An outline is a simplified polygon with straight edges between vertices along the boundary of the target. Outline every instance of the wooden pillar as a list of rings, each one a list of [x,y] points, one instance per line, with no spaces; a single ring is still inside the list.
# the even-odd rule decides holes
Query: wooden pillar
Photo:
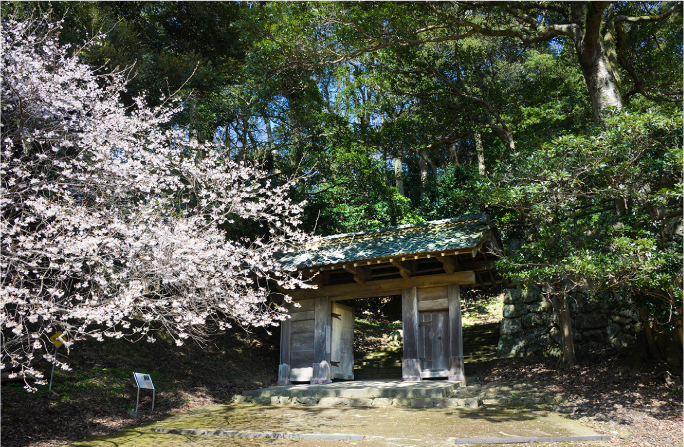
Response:
[[[418,316],[417,287],[402,289],[402,312],[403,334],[403,350],[402,373],[402,381],[421,381],[421,368],[420,361],[418,357]]]
[[[463,351],[462,328],[462,322],[460,302],[460,287],[458,284],[448,285],[447,293],[449,312],[450,353],[449,364],[450,370],[448,380],[453,381],[460,381],[462,386],[466,386],[466,381],[464,371]]]
[[[277,384],[278,386],[291,384],[290,377],[290,368],[291,360],[290,362],[291,339],[291,323],[290,318],[281,322],[280,349],[280,361]]]
[[[322,384],[331,382],[331,368],[330,363],[331,341],[331,299],[327,297],[318,297],[315,299],[314,318],[314,351],[313,374],[310,384]]]

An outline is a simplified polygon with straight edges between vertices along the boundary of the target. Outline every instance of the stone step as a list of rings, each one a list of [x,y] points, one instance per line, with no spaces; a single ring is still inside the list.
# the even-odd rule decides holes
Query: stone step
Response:
[[[362,380],[366,381],[379,380],[397,380],[402,377],[401,373],[398,374],[393,374],[354,374],[354,380]]]
[[[245,391],[242,395],[254,398],[289,397],[312,397],[317,399],[326,398],[362,398],[366,399],[385,398],[393,399],[398,398],[446,398],[451,396],[455,389],[460,386],[460,382],[455,382],[443,380],[412,382],[402,382],[399,377],[392,380],[352,381],[343,381],[320,385],[298,384],[279,386],[258,390]]]
[[[330,397],[317,398],[312,396],[296,397],[283,396],[259,397],[247,396],[236,396],[232,401],[236,403],[251,403],[259,405],[306,405],[311,406],[316,405],[330,407],[342,406],[357,407],[384,407],[391,406],[415,408],[478,408],[483,406],[483,400],[477,397],[467,398],[386,398],[381,397],[377,398],[352,398]]]

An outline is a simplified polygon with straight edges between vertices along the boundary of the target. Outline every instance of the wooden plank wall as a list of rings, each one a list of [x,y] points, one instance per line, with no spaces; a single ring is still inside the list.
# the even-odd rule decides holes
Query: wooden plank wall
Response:
[[[449,344],[450,338],[449,334],[448,301],[447,297],[448,291],[447,286],[426,288],[418,288],[417,293],[418,297],[419,325],[418,356],[421,363],[421,378],[447,377],[449,373],[449,361],[450,353]]]
[[[447,290],[447,286],[439,286],[441,287],[422,288],[418,288],[417,292],[418,296],[418,311],[448,310]]]
[[[331,350],[331,301],[329,297],[325,296],[315,298],[314,319],[313,369],[313,375],[310,381],[313,384],[322,384],[331,382],[330,354]]]
[[[418,306],[417,287],[402,289],[402,303],[403,345],[402,376],[402,381],[421,381],[421,373],[420,361],[418,358]]]
[[[348,306],[333,302],[332,305],[333,318],[331,320],[332,329],[331,342],[331,363],[332,373],[331,378],[336,379],[353,380],[354,376],[353,372],[354,364],[353,348],[354,330],[354,309]]]
[[[310,381],[313,374],[313,370],[312,365],[314,361],[314,314],[315,300],[312,299],[298,301],[299,307],[290,305],[288,309],[291,315],[290,324],[289,346],[285,346],[281,341],[281,364],[289,364],[290,370],[290,381]],[[283,351],[289,350],[289,362],[284,362]]]

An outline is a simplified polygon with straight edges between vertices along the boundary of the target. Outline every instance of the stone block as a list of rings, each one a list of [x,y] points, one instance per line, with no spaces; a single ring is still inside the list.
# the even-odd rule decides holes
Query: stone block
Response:
[[[606,327],[608,324],[608,320],[606,315],[596,314],[580,314],[575,317],[575,322],[574,327],[580,330],[594,329]]]
[[[299,403],[305,405],[317,405],[318,401],[318,399],[314,397],[310,396],[307,396],[303,397],[297,397],[297,403]]]
[[[568,401],[567,397],[563,394],[556,394],[553,398],[552,402],[558,404],[566,404],[569,402]]]
[[[539,327],[545,325],[540,315],[536,313],[529,313],[521,317],[522,327],[529,329]]]
[[[535,343],[541,345],[542,347],[546,347],[551,346],[552,342],[550,338],[548,329],[545,327],[539,327],[531,331],[530,336],[528,343]]]
[[[559,329],[556,327],[552,327],[550,331],[549,330],[549,335],[550,339],[556,342],[557,344],[562,345],[562,336]]]
[[[551,327],[558,326],[559,324],[559,316],[557,313],[553,312],[554,313],[542,313],[541,316],[543,321],[546,325],[547,327]]]
[[[411,400],[413,399],[407,398],[396,398],[392,400],[392,404],[393,406],[406,407],[410,407],[411,405]]]
[[[280,397],[282,396],[272,396],[270,399],[270,405],[278,405],[282,402],[280,402]]]
[[[346,399],[331,397],[324,397],[319,400],[318,405],[325,406],[344,406],[349,404],[348,400]]]
[[[464,403],[462,406],[466,408],[478,408],[482,406],[482,399],[478,398],[466,398],[465,400],[464,398]]]
[[[434,407],[434,401],[433,399],[425,398],[415,398],[417,399],[412,399],[411,406],[411,408],[430,408]]]
[[[374,398],[372,402],[372,406],[375,407],[382,407],[391,406],[392,404],[392,399],[388,398]]]
[[[503,305],[503,314],[504,318],[515,318],[527,313],[528,310],[526,305],[519,303],[514,304]]]
[[[538,286],[532,285],[526,287],[522,292],[522,296],[523,302],[528,303],[533,303],[542,301],[543,297],[541,289]]]
[[[447,398],[443,399],[435,399],[434,402],[434,407],[437,408],[450,408],[459,407],[459,404],[458,399],[454,398]]]
[[[528,305],[528,310],[529,312],[538,313],[545,313],[550,311],[552,307],[550,302],[546,300],[542,300],[542,301],[536,303],[532,303]]]
[[[620,316],[629,318],[634,321],[639,321],[639,317],[637,311],[629,309],[625,309],[625,310],[620,311],[616,314]]]
[[[610,343],[614,346],[619,347],[628,347],[632,345],[635,341],[635,337],[632,335],[621,333],[611,339]]]
[[[504,296],[504,304],[511,304],[515,303],[520,302],[522,301],[521,290],[518,288],[510,288],[512,289],[507,289]]]
[[[611,320],[616,323],[622,325],[624,325],[632,323],[633,321],[630,317],[618,315],[613,315],[612,317],[611,315]]]
[[[621,332],[620,326],[613,324],[609,324],[605,329],[605,331],[609,339],[611,339]]]
[[[501,357],[518,357],[524,355],[525,343],[523,339],[514,337],[510,335],[502,335],[499,340],[499,343],[497,347],[497,355]]]
[[[483,404],[487,406],[488,404],[489,406],[496,405],[507,405],[509,402],[509,398],[505,397],[500,397],[496,398],[486,398],[482,400]]]
[[[520,333],[523,331],[522,323],[520,319],[518,318],[513,319],[509,318],[504,318],[501,323],[500,334],[505,335],[510,335]]]
[[[373,405],[373,399],[367,398],[351,398],[353,399],[349,399],[349,405],[355,407],[372,407]]]

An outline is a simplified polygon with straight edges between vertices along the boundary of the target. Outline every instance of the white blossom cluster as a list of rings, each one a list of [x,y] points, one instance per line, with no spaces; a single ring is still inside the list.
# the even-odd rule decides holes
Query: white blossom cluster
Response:
[[[1,42],[2,145],[0,155],[0,210],[2,367],[41,381],[42,373],[33,367],[42,358],[68,368],[54,357],[49,337],[60,330],[68,334],[67,346],[88,336],[154,340],[154,328],[165,328],[180,346],[186,338],[201,338],[211,332],[229,327],[231,322],[246,326],[273,326],[285,317],[281,310],[267,301],[269,282],[286,288],[307,287],[298,277],[278,271],[273,254],[307,242],[308,236],[299,230],[302,207],[287,199],[292,183],[279,186],[269,184],[266,173],[249,163],[235,163],[216,146],[192,147],[180,129],[164,130],[162,125],[178,110],[168,106],[150,110],[139,97],[134,108],[125,108],[118,100],[127,83],[126,71],[101,76],[79,60],[77,53],[59,44],[55,37],[60,25],[41,20],[19,22],[7,18],[2,25]],[[264,237],[227,241],[224,227],[239,224],[255,230]]]

